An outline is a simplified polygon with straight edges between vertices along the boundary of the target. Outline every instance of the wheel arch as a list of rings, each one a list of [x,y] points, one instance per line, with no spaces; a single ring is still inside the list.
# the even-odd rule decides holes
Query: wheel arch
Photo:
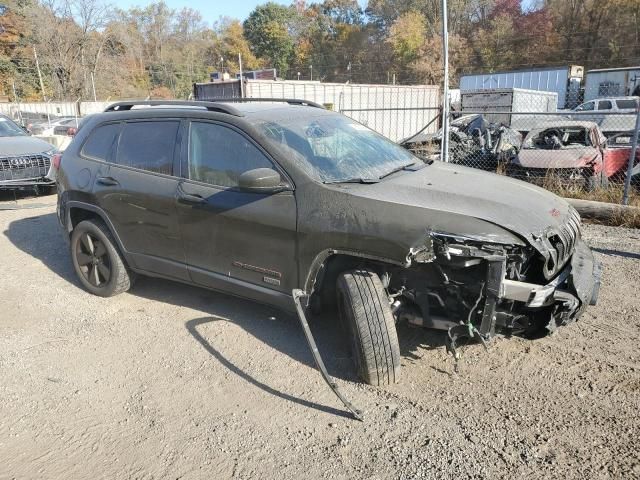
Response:
[[[124,256],[130,265],[130,261],[127,250],[124,247],[120,238],[116,230],[105,211],[94,205],[77,201],[68,201],[66,204],[66,229],[69,237],[76,225],[82,221],[92,219],[98,219],[103,221],[116,241],[117,247]]]
[[[380,275],[384,271],[386,266],[405,266],[404,262],[376,255],[338,249],[326,249],[318,254],[314,259],[309,270],[304,284],[304,288],[311,298],[320,299],[322,304],[332,305],[336,297],[336,283],[340,273],[358,268],[370,269]]]

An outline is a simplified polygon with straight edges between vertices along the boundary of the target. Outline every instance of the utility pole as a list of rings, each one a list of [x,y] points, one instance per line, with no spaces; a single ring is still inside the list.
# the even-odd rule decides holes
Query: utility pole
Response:
[[[90,74],[90,76],[92,87],[94,102],[97,102],[97,98],[95,85],[94,74],[92,71]]]
[[[244,98],[244,79],[243,75],[242,60],[240,52],[238,55],[239,68],[240,78],[240,94],[241,98]]]
[[[46,103],[46,99],[45,92],[42,77],[36,50],[35,46],[33,46],[33,50],[36,66],[39,79],[39,82],[43,98],[43,102],[44,100]]]
[[[449,132],[449,89],[448,42],[448,25],[447,4],[447,0],[442,0],[442,31],[443,53],[444,74],[443,87],[443,107],[442,111],[443,119],[443,123],[441,143],[440,160],[447,162],[449,161],[448,154]]]

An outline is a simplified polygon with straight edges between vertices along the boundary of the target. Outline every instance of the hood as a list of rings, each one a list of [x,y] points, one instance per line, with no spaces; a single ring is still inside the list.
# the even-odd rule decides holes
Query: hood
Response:
[[[570,208],[566,201],[546,190],[524,182],[495,174],[457,165],[437,161],[417,171],[399,173],[377,184],[363,185],[349,185],[350,193],[364,199],[402,206],[417,207],[425,213],[425,228],[431,223],[433,229],[444,233],[493,237],[500,243],[500,236],[495,234],[496,229],[486,228],[486,236],[476,219],[487,222],[513,233],[530,244],[534,244],[532,234],[538,235],[550,227],[557,227],[569,220]],[[397,214],[402,215],[403,208],[398,208]]]
[[[13,137],[0,137],[0,157],[36,154],[47,152],[55,149],[54,146],[42,140],[28,136],[15,136]]]

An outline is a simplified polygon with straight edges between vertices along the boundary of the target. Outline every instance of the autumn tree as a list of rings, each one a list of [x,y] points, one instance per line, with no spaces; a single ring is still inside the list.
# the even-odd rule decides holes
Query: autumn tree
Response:
[[[251,49],[256,56],[269,59],[273,67],[282,72],[286,72],[293,53],[294,43],[289,30],[292,21],[296,14],[294,9],[271,2],[257,7],[249,16],[243,25],[244,34],[250,45]]]

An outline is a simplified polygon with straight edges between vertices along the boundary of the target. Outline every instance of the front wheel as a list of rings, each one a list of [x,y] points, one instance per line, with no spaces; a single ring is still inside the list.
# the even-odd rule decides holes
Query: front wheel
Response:
[[[385,290],[380,279],[376,273],[368,270],[355,270],[340,274],[337,283],[339,313],[342,321],[347,325],[350,335],[354,359],[359,376],[365,382],[372,385],[386,385],[396,383],[399,377],[400,369],[400,351],[394,319]]]

